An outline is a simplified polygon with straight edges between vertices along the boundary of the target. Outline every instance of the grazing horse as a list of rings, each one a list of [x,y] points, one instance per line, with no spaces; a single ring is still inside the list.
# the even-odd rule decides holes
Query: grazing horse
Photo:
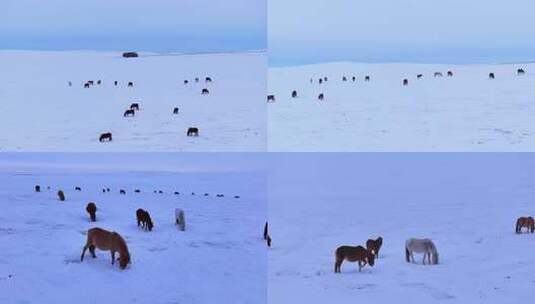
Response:
[[[321,92],[318,96],[318,100],[323,101],[324,99],[324,94],[322,93]]]
[[[149,213],[145,210],[140,208],[136,211],[137,222],[138,228],[141,224],[141,229],[152,231],[153,226],[154,226]]]
[[[517,70],[517,75],[524,75],[525,74],[525,70],[521,68],[520,68],[518,69]]]
[[[335,254],[335,266],[334,273],[341,273],[341,266],[344,260],[352,262],[358,262],[359,268],[359,273],[366,264],[368,264],[373,267],[375,258],[373,253],[361,246],[341,246],[336,249]]]
[[[440,72],[435,72],[434,75],[434,77],[443,77],[443,74]]]
[[[35,188],[35,192],[40,192],[41,190],[40,186],[38,185],[36,185]]]
[[[489,79],[495,79],[495,74],[493,73],[489,73]]]
[[[133,103],[130,105],[130,109],[133,110],[139,111],[140,110],[139,107],[139,103]]]
[[[97,208],[95,203],[91,202],[89,202],[86,207],[86,211],[88,212],[90,216],[90,220],[93,222],[97,221],[96,220],[96,214]]]
[[[267,100],[268,104],[270,102],[275,102],[275,95],[267,95]]]
[[[414,259],[413,252],[422,253],[424,254],[422,264],[425,264],[426,255],[428,260],[428,264],[438,264],[438,257],[439,259],[438,253],[436,247],[433,242],[429,239],[418,239],[412,238],[407,240],[405,245],[406,261],[414,263]],[[432,255],[432,261],[430,260]]]
[[[205,82],[212,82],[212,81],[211,77],[205,77]]]
[[[185,219],[185,214],[183,210],[178,208],[176,208],[175,211],[175,224],[178,225],[178,226],[181,231],[185,231],[186,224]]]
[[[120,194],[126,195],[126,191],[122,189],[120,189]]]
[[[86,244],[83,249],[81,256],[81,261],[83,261],[86,250],[89,249],[90,253],[91,253],[93,258],[96,258],[95,248],[102,250],[111,251],[111,261],[113,266],[115,259],[115,253],[119,252],[120,256],[118,260],[121,269],[125,269],[130,262],[130,256],[125,240],[116,232],[112,232],[96,227],[88,230],[87,235],[87,239]]]
[[[452,77],[453,76],[453,72],[452,71],[448,71],[447,74],[448,77]]]
[[[123,115],[124,117],[133,116],[131,117],[135,116],[135,110],[131,109],[127,109],[124,113]]]
[[[527,217],[522,217],[518,218],[516,224],[516,228],[515,230],[517,234],[521,233],[522,232],[522,228],[525,227],[529,230],[527,231],[533,233],[535,230],[535,221],[533,217],[529,216]]]
[[[209,94],[209,90],[207,88],[203,88],[201,92],[201,95],[204,95]]]
[[[297,91],[295,90],[291,92],[293,93],[291,94],[292,98],[296,98],[297,96]]]
[[[75,187],[75,191],[81,191],[81,188],[79,187]]]
[[[188,127],[187,134],[188,138],[189,136],[193,136],[198,137],[199,135],[199,129],[195,127],[190,127],[189,129]]]
[[[127,87],[133,87],[133,82],[128,82]]]
[[[423,74],[417,74],[417,79],[421,79],[423,76]]]
[[[173,114],[178,114],[179,112],[179,108],[177,107],[176,106],[173,110]]]
[[[100,136],[99,141],[101,142],[108,141],[112,141],[112,133],[108,132],[109,133],[102,133]]]
[[[60,201],[65,201],[65,196],[63,191],[61,190],[60,189],[57,193],[58,197]]]
[[[382,246],[383,239],[381,238],[383,237],[378,237],[376,240],[370,239],[367,240],[366,245],[367,250],[373,253],[375,257],[375,258],[379,258],[379,252]]]
[[[89,83],[85,83],[84,86],[84,88],[89,88],[90,86],[90,84]]]
[[[407,86],[408,84],[408,79],[404,79],[403,82],[403,86]]]

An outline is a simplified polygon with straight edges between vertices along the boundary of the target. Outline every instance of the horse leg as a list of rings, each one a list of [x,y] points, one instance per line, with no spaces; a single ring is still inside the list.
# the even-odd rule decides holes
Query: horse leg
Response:
[[[344,261],[337,258],[335,261],[335,267],[334,265],[335,269],[334,272],[337,273],[341,272],[340,270],[342,262]]]
[[[361,271],[362,265],[360,259],[358,262],[359,270],[360,273]]]
[[[95,246],[94,245],[90,245],[89,248],[89,249],[91,253],[93,258],[96,258],[95,250]]]
[[[83,248],[83,250],[81,256],[81,261],[83,261],[85,253],[88,247],[86,244]]]
[[[114,265],[115,257],[115,251],[113,250],[111,250],[111,261],[112,265]]]

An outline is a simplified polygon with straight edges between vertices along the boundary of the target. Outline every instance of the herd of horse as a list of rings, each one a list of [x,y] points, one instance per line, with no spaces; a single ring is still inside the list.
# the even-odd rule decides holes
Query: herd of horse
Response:
[[[329,78],[324,76],[317,79],[317,83],[321,85],[322,84],[328,82]],[[275,102],[275,95],[270,93],[267,97],[267,102],[271,103]],[[522,68],[518,68],[516,73],[519,76],[523,75],[527,72]],[[409,78],[402,78],[402,86],[409,86]],[[443,77],[443,73],[438,71],[433,73],[434,78]],[[291,98],[298,98],[298,94],[297,90],[292,90],[291,95],[290,93]],[[323,101],[325,97],[324,92],[318,94],[317,98],[319,101]],[[448,70],[446,74],[448,78],[449,77],[453,77],[454,75],[453,71]],[[488,79],[495,79],[495,75],[492,71],[488,75]],[[341,79],[343,83],[344,82],[349,82],[348,77],[344,75]],[[364,82],[368,82],[372,79],[368,74],[364,78]],[[422,79],[424,75],[422,74],[417,74],[415,79]],[[355,76],[351,76],[352,82],[357,82],[357,77]],[[310,83],[313,84],[315,83],[315,79],[310,77]]]
[[[89,250],[93,258],[96,258],[95,249],[106,251],[110,251],[112,265],[114,265],[115,259],[115,254],[119,253],[118,261],[121,269],[125,269],[131,262],[130,254],[126,243],[123,237],[118,233],[114,231],[108,231],[98,227],[88,229],[86,243],[83,248],[81,256],[81,261],[83,261],[86,251]],[[154,224],[148,211],[141,208],[136,210],[136,216],[137,226],[146,231],[152,231]],[[186,226],[185,211],[180,208],[175,208],[175,224],[181,232],[186,230]],[[93,202],[88,202],[85,209],[89,216],[89,222],[97,222],[97,205]],[[66,200],[63,190],[58,190],[57,194],[60,201]],[[41,192],[41,185],[35,185],[34,192]],[[111,192],[110,188],[102,188],[104,193]],[[83,191],[80,187],[76,186],[74,191]],[[120,189],[120,194],[126,194],[125,189]],[[134,193],[140,193],[141,189],[135,189]],[[154,190],[154,193],[164,193],[160,190]],[[224,194],[217,194],[217,197],[224,197]],[[173,192],[176,195],[181,194],[178,192]],[[234,198],[241,198],[235,194]],[[50,185],[46,188],[50,191]],[[208,192],[203,196],[209,196]],[[266,224],[266,234],[267,232],[267,222]],[[196,195],[193,191],[191,194]]]
[[[335,252],[335,261],[334,272],[337,273],[341,272],[341,266],[344,260],[351,262],[357,262],[359,273],[365,265],[374,266],[375,260],[379,258],[379,252],[383,243],[382,236],[374,240],[369,238],[366,243],[366,248],[362,246],[350,246],[344,245],[337,248]],[[415,263],[414,253],[418,253],[423,254],[422,264],[425,265],[427,260],[427,265],[435,265],[439,263],[439,254],[437,248],[432,240],[427,238],[422,239],[414,238],[406,239],[405,246],[405,259],[407,263]],[[535,233],[535,219],[531,216],[526,217],[519,217],[516,222],[515,231],[516,235],[522,233],[522,229],[526,228],[528,233]]]
[[[126,109],[123,114],[123,117],[135,117],[136,111],[140,111],[139,103],[132,103],[129,108]],[[113,138],[111,132],[100,133],[99,142],[111,142]],[[191,137],[199,137],[199,131],[198,127],[189,127],[186,133],[186,136]],[[93,80],[88,80],[83,83],[83,88],[90,88],[96,84],[97,86],[103,84],[102,80],[97,80],[96,82]],[[207,95],[211,92],[206,88],[202,88],[201,95]],[[173,115],[179,114],[179,107],[174,107],[172,111]],[[210,83],[213,81],[211,77],[207,76],[204,78],[205,83]],[[127,81],[127,87],[134,87],[134,83],[131,81]],[[194,80],[196,83],[200,82],[200,78],[195,76]],[[183,82],[185,86],[190,82],[187,78]],[[118,86],[119,82],[117,80],[113,81],[114,86]],[[73,86],[72,85],[72,81],[67,81],[69,87]]]

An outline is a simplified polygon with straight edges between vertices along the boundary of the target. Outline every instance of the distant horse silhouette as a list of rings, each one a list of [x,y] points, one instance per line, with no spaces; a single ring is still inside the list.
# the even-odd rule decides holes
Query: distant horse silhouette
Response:
[[[138,189],[135,189],[134,191],[135,193],[139,193],[142,192]]]
[[[295,91],[292,91],[292,95],[291,93],[292,98],[296,98],[297,96],[297,91],[293,90]]]
[[[100,136],[99,141],[101,142],[108,141],[112,141],[112,133],[108,132],[109,133],[102,133]]]
[[[493,73],[489,73],[489,79],[495,79],[495,74]]]
[[[328,77],[324,77],[323,80],[325,82],[329,81],[328,80]]]
[[[267,102],[275,102],[275,95],[267,95]]]
[[[142,229],[152,231],[153,226],[154,226],[149,213],[145,210],[140,208],[136,211],[137,224],[139,228],[140,224]]]
[[[187,136],[195,136],[195,137],[199,136],[199,129],[195,127],[191,127],[189,128],[188,128],[187,132]]]
[[[343,76],[342,79],[342,81],[345,81],[343,82],[347,81],[347,77],[345,76]]]
[[[71,87],[72,87],[72,82],[70,81],[68,81],[68,86]]]
[[[321,92],[318,96],[318,100],[323,101],[324,99],[324,94],[322,93]]]
[[[176,191],[175,190],[174,195],[179,195],[180,193]]]
[[[521,68],[520,68],[518,69],[517,70],[517,75],[524,75],[525,74],[525,70]]]
[[[365,80],[364,78],[365,81],[370,81],[370,76],[365,76]]]
[[[89,80],[87,83],[90,85],[94,85],[94,81],[93,80]]]
[[[429,239],[416,239],[412,238],[407,240],[405,245],[406,261],[414,263],[414,259],[413,252],[420,253],[424,253],[423,257],[422,264],[425,264],[425,260],[427,256],[428,264],[438,264],[438,253],[436,247],[433,242]]]
[[[207,88],[203,88],[201,92],[201,95],[204,95],[209,94],[209,90]]]
[[[212,79],[209,77],[205,77],[205,82],[212,82]]]
[[[195,79],[195,82],[199,82],[199,78],[197,76]]]
[[[128,82],[127,87],[133,87],[134,83],[133,85],[133,82]]]
[[[440,72],[435,72],[434,75],[434,77],[443,77],[443,74]]]
[[[96,214],[97,208],[95,203],[91,202],[89,202],[86,207],[86,211],[88,212],[90,216],[90,220],[93,222],[97,221],[96,220]]]
[[[173,110],[173,114],[178,114],[179,112],[179,108],[177,107],[176,106]]]
[[[81,188],[79,187],[75,187],[75,191],[81,191]]]
[[[115,259],[115,253],[119,252],[120,256],[118,260],[121,269],[125,269],[130,262],[130,255],[126,243],[122,237],[118,233],[109,231],[96,227],[88,230],[87,235],[87,239],[86,244],[83,249],[81,256],[81,261],[83,261],[86,250],[89,249],[90,253],[91,253],[93,258],[96,258],[95,248],[102,250],[111,251],[111,261],[113,266]]]
[[[101,80],[98,80],[97,83],[97,85],[100,85],[101,84]]]
[[[234,197],[235,199],[239,199],[241,197],[239,195],[235,195]]]
[[[124,117],[133,116],[131,117],[135,116],[135,110],[131,109],[127,109],[124,113],[123,115]]]
[[[185,80],[183,81],[184,85],[186,85],[190,82],[187,80]]]
[[[452,71],[448,71],[447,74],[448,77],[452,77],[453,76],[453,72]]]
[[[408,79],[404,79],[403,82],[403,86],[407,86],[409,82],[408,83]]]
[[[382,246],[383,239],[381,238],[383,237],[378,237],[376,240],[370,239],[367,240],[366,245],[366,249],[374,254],[375,258],[379,258],[379,252]]]
[[[133,103],[130,105],[130,109],[133,110],[139,111],[140,110],[139,105],[139,103]]]
[[[320,83],[318,84],[322,84],[323,83],[323,79],[321,77],[318,82]]]
[[[60,201],[65,201],[65,195],[63,191],[61,190],[60,189],[57,193],[58,197]]]
[[[122,189],[120,189],[120,194],[126,195],[126,191]]]
[[[118,81],[114,81],[114,86],[117,86],[118,85]]]
[[[417,79],[421,79],[423,76],[423,74],[418,74],[417,77]]]
[[[40,186],[38,185],[36,185],[35,188],[35,192],[40,192],[41,190]]]
[[[90,84],[89,83],[85,83],[84,86],[84,88],[89,88],[90,86]]]
[[[334,273],[341,273],[341,266],[344,260],[352,262],[358,262],[359,273],[363,267],[367,264],[374,267],[374,263],[375,258],[373,253],[361,246],[355,246],[357,247],[349,246],[341,246],[336,249],[335,254],[335,260]]]
[[[527,228],[528,232],[529,232],[533,233],[535,230],[535,221],[533,217],[529,216],[527,217],[521,217],[517,219],[515,232],[518,234],[522,232],[522,228],[525,227]]]
[[[178,226],[181,231],[185,231],[186,224],[185,219],[185,214],[183,210],[178,208],[176,208],[175,211],[175,224],[178,225]]]

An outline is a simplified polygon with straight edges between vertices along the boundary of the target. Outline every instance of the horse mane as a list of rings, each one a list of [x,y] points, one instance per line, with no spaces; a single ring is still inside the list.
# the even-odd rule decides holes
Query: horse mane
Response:
[[[121,235],[114,231],[113,233],[112,231],[113,236],[118,240],[117,244],[119,248],[118,248],[121,255],[124,253],[127,257],[128,258],[128,262],[130,262],[130,256],[126,242],[122,237]]]

